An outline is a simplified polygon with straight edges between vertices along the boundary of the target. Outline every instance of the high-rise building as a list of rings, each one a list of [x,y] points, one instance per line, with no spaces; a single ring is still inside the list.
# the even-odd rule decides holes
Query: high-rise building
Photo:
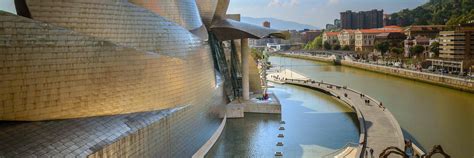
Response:
[[[467,71],[472,73],[472,69],[474,66],[474,58],[473,54],[474,46],[474,24],[464,24],[459,27],[453,31],[441,31],[439,34],[439,40],[440,46],[439,57],[442,59],[430,59],[433,66],[437,69],[441,69],[462,74]]]
[[[472,58],[472,51],[474,48],[474,24],[468,24],[470,25],[465,25],[454,31],[444,31],[440,32],[440,58],[442,58],[452,60],[468,60]]]
[[[341,26],[341,20],[339,19],[335,19],[334,21],[334,25],[336,28],[340,28]]]
[[[363,29],[378,28],[382,28],[383,26],[383,10],[379,10],[373,9],[375,10],[367,11],[353,12],[350,10],[343,12],[340,13],[341,21],[341,25],[343,29]]]
[[[336,26],[333,24],[326,24],[326,27],[325,27],[327,30],[336,29]]]

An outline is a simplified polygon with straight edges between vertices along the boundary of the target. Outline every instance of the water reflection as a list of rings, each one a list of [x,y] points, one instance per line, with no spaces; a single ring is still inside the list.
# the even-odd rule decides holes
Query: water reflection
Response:
[[[225,129],[221,137],[208,154],[207,157],[272,157],[276,151],[283,151],[285,157],[320,157],[330,153],[342,147],[349,142],[358,142],[358,130],[355,113],[345,106],[327,95],[310,89],[287,85],[275,85],[276,87],[271,90],[278,96],[282,106],[282,115],[254,114],[246,113],[244,119],[229,119]],[[285,130],[280,132],[278,129],[280,120],[287,122],[284,124]],[[276,143],[280,141],[284,143],[284,147],[277,147]],[[285,138],[276,138],[279,133],[285,134]]]

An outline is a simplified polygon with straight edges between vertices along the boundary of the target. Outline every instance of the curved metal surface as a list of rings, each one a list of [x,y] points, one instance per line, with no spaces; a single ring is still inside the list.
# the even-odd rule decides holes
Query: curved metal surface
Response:
[[[281,31],[267,28],[250,24],[244,23],[229,19],[225,19],[213,23],[213,24],[210,29],[211,31],[215,33],[218,39],[222,41],[227,40],[239,39],[246,38],[252,38],[257,39],[269,37],[274,37],[278,38],[287,39],[291,36],[290,35],[288,31]]]
[[[145,8],[182,26],[188,30],[194,30],[192,33],[204,39],[207,39],[207,31],[202,22],[197,5],[195,0],[129,0],[129,2],[134,4]]]
[[[200,15],[205,26],[208,28],[210,27],[215,13],[218,2],[218,0],[196,0]]]
[[[56,0],[26,0],[28,6],[33,19],[65,28],[91,36],[98,37],[122,45],[145,51],[149,51],[176,57],[180,57],[193,52],[184,50],[194,47],[202,45],[202,41],[187,30],[181,26],[144,8],[132,4],[123,0],[117,1],[108,0],[104,1],[90,0],[70,0],[66,1]]]
[[[0,47],[1,53],[8,53],[9,47],[27,47],[31,49],[15,49],[19,52],[9,53],[29,53],[28,50],[35,49],[37,59],[28,59],[28,62],[35,63],[39,66],[34,76],[30,71],[21,72],[9,78],[1,77],[2,94],[21,92],[8,82],[22,82],[16,86],[38,85],[35,89],[38,95],[25,96],[29,102],[8,102],[8,106],[25,108],[22,110],[10,111],[0,106],[0,120],[45,120],[110,115],[161,109],[185,105],[195,105],[199,98],[205,98],[214,90],[215,78],[211,54],[209,46],[191,33],[178,25],[147,10],[123,1],[70,0],[66,1],[56,0],[52,2],[48,0],[28,0],[27,4],[34,20],[24,18],[17,16],[3,15],[2,22],[19,24],[5,27],[12,27],[16,32],[0,32],[2,34],[13,37],[8,39],[11,44],[18,44],[5,47]],[[19,62],[11,65],[20,68],[29,66]],[[28,76],[37,79],[41,83],[29,82]],[[35,43],[21,42],[34,37]],[[11,58],[7,60],[23,61],[27,59]],[[48,54],[53,52],[60,57],[68,57],[64,59]],[[56,66],[51,68],[47,66],[48,62]],[[131,50],[123,51],[124,46]],[[47,90],[54,89],[54,93]],[[49,26],[43,29],[42,25]]]
[[[218,0],[218,1],[215,11],[213,19],[213,23],[216,22],[220,21],[221,20],[226,19],[226,16],[229,4],[230,4],[230,0]]]

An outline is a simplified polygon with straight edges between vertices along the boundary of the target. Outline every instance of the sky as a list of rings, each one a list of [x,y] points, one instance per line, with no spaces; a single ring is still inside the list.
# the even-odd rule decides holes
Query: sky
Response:
[[[429,0],[231,0],[228,12],[230,14],[236,13],[245,16],[258,18],[269,17],[296,22],[304,24],[308,24],[322,28],[324,28],[326,24],[333,23],[333,20],[340,17],[339,13],[347,10],[358,11],[363,11],[375,9],[383,9],[385,13],[392,13],[407,8],[414,8],[427,2]]]
[[[15,7],[13,2],[15,1],[12,0],[0,0],[0,10],[6,11],[9,12],[17,14],[16,13]]]

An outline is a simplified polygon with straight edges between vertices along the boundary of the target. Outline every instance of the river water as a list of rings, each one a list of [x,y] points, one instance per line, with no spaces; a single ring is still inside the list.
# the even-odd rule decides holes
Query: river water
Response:
[[[347,86],[371,96],[383,102],[390,110],[399,122],[406,138],[412,139],[427,152],[434,145],[440,144],[451,157],[460,158],[474,158],[474,94],[468,93],[415,81],[343,66],[336,66],[332,64],[292,58],[280,57],[271,57],[270,61],[275,65],[282,65],[291,70],[315,80],[328,82]],[[282,151],[285,157],[320,157],[338,150],[349,142],[358,142],[358,130],[356,116],[349,108],[325,94],[310,89],[289,85],[277,85],[270,89],[279,99],[282,105],[282,115],[256,114],[246,114],[244,119],[229,119],[221,136],[206,157],[272,157],[276,151]],[[284,131],[278,131],[281,119],[286,122]],[[285,134],[285,138],[276,138],[279,133]],[[275,145],[280,141],[284,143],[283,148]]]
[[[282,106],[282,115],[274,114],[255,114],[245,113],[245,118],[235,119],[228,119],[223,132],[219,139],[207,155],[206,157],[217,157],[221,158],[234,157],[274,157],[275,152],[279,151],[283,153],[284,157],[321,157],[331,153],[343,147],[349,142],[353,142],[357,143],[359,138],[356,115],[351,109],[332,98],[328,95],[310,89],[289,85],[276,85],[271,90],[279,99]],[[281,120],[286,122],[282,125],[286,129],[281,131],[279,129]],[[276,146],[277,142],[282,142],[284,147]],[[278,134],[284,134],[284,138],[277,138]]]
[[[399,122],[404,132],[405,137],[414,140],[427,151],[431,149],[433,145],[441,144],[445,151],[453,157],[468,158],[474,157],[474,94],[406,79],[343,66],[336,66],[332,64],[292,58],[280,57],[270,57],[271,64],[283,65],[287,68],[298,73],[315,80],[321,80],[341,85],[346,85],[373,97],[383,102],[386,107],[390,110]]]

